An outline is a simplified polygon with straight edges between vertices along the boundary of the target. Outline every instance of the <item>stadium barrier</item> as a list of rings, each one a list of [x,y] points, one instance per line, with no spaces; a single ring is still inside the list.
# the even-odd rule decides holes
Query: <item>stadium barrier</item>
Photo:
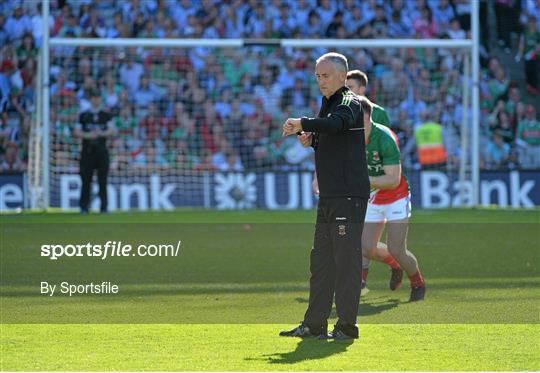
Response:
[[[112,178],[108,186],[110,210],[171,210],[177,208],[190,207],[216,209],[313,209],[316,205],[316,199],[311,190],[312,172],[207,172],[196,175],[178,175],[165,178],[158,174]],[[521,208],[533,208],[540,205],[540,171],[491,171],[480,173],[480,206],[491,206]],[[414,208],[440,208],[457,207],[468,204],[472,198],[472,186],[470,180],[461,186],[457,172],[418,171],[407,174],[412,186],[412,202]],[[0,211],[11,211],[25,207],[27,196],[24,186],[25,173],[0,175]],[[77,210],[80,190],[80,177],[76,174],[64,173],[55,176],[58,190],[54,191],[50,206],[65,211]],[[96,195],[92,204],[93,210],[98,210],[99,201]],[[468,191],[464,194],[465,201],[461,201],[460,189]]]

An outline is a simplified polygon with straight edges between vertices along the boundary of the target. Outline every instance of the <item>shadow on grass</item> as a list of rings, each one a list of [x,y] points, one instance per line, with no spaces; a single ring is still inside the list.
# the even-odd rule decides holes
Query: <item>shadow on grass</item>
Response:
[[[359,308],[358,315],[365,316],[370,315],[374,315],[379,314],[392,309],[396,307],[400,304],[407,303],[397,299],[388,299],[385,297],[377,297],[379,298],[369,299],[360,303]],[[383,300],[377,300],[381,298]]]
[[[409,302],[404,302],[398,299],[389,299],[383,296],[382,297],[370,298],[366,300],[362,300],[359,306],[358,315],[361,316],[366,316],[379,314],[392,309],[396,307],[400,304],[408,303]],[[298,303],[308,303],[308,299],[299,297],[295,299]],[[338,316],[337,315],[335,308],[333,306],[330,317],[334,318]]]
[[[262,355],[260,358],[248,358],[245,360],[261,360],[265,361],[269,364],[293,364],[305,361],[312,360],[323,359],[329,356],[345,352],[350,345],[355,342],[352,340],[342,341],[328,340],[306,339],[301,339],[294,350],[289,352]]]

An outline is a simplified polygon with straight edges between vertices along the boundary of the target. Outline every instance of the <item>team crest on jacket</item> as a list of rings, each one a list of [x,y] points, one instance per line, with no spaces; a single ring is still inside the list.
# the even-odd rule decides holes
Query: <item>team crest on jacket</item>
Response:
[[[378,151],[373,151],[372,155],[373,159],[373,161],[378,161],[380,160],[379,156]]]
[[[344,225],[338,225],[338,233],[341,237],[342,236],[346,235],[346,226]]]

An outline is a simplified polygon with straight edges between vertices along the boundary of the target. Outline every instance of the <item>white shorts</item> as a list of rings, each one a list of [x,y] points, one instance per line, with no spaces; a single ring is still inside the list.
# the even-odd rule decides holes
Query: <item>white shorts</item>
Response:
[[[368,203],[365,219],[365,222],[383,222],[399,220],[405,219],[411,217],[411,204],[410,195],[389,204],[376,204]]]

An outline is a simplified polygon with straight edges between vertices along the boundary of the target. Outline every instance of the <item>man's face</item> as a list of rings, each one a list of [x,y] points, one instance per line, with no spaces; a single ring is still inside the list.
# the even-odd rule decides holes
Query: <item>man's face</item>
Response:
[[[101,96],[97,95],[98,96],[93,96],[91,97],[91,101],[92,105],[96,108],[100,106],[101,104]]]
[[[354,93],[360,96],[365,96],[365,92],[366,88],[365,86],[361,86],[358,80],[354,79],[347,79],[346,84],[347,87]]]
[[[336,69],[334,65],[328,60],[323,60],[316,65],[316,77],[319,88],[321,92],[324,96],[328,98],[334,94],[337,90],[341,88],[344,84],[346,76],[346,72]]]

